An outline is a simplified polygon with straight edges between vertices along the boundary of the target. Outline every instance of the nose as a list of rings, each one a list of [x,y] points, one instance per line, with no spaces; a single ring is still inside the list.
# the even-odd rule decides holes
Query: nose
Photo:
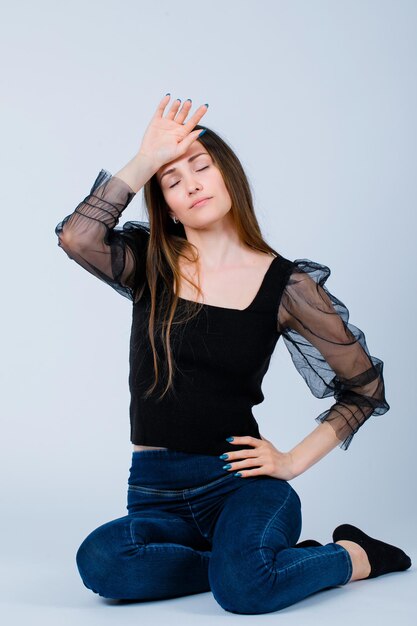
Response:
[[[197,175],[192,173],[187,177],[186,182],[186,188],[187,186],[189,192],[191,193],[195,191],[196,190],[200,190],[202,189],[202,185],[199,180]]]

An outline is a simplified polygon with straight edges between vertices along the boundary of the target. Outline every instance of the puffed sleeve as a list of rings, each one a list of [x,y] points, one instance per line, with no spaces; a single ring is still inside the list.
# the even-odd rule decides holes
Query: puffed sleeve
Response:
[[[135,196],[135,192],[123,181],[106,170],[101,169],[88,195],[78,205],[72,213],[59,222],[55,229],[59,246],[66,252],[67,256],[92,274],[108,284],[119,293],[132,301],[145,280],[145,267],[146,251],[149,239],[149,222],[127,221],[121,228],[116,226],[123,211]]]
[[[331,272],[325,265],[306,259],[296,259],[293,264],[278,307],[277,327],[289,351],[294,364],[316,398],[324,398],[333,395],[336,401],[331,407],[315,418],[318,423],[326,421],[332,426],[343,450],[347,450],[354,435],[369,417],[384,415],[390,408],[385,398],[383,374],[383,361],[369,354],[364,333],[349,322],[349,312],[346,305],[329,292],[325,284]]]

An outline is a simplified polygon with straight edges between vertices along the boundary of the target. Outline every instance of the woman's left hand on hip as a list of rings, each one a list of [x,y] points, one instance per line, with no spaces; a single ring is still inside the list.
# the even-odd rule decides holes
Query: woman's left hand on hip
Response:
[[[252,446],[251,448],[227,452],[227,459],[224,459],[226,464],[232,466],[224,471],[230,472],[239,472],[242,478],[260,475],[266,475],[284,480],[290,480],[296,477],[293,467],[293,462],[292,455],[288,452],[281,452],[268,440],[261,436],[261,440],[251,436],[235,436],[231,444],[244,445]]]

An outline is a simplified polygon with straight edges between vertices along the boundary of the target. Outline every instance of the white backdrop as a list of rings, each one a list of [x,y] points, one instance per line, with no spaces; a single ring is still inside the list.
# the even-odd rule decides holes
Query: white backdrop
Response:
[[[364,424],[346,452],[338,448],[292,482],[303,502],[302,537],[329,543],[334,526],[347,521],[417,556],[413,531],[416,525],[415,309],[416,149],[417,2],[407,1],[279,1],[211,0],[210,4],[110,0],[41,2],[18,1],[3,7],[1,28],[2,100],[1,200],[2,214],[2,445],[0,478],[2,491],[1,540],[4,601],[11,623],[30,617],[32,622],[84,623],[164,618],[174,606],[183,620],[228,617],[209,594],[116,610],[84,587],[75,566],[75,552],[84,537],[99,524],[126,514],[126,488],[132,448],[129,438],[128,350],[132,304],[70,260],[58,246],[54,228],[87,195],[101,167],[116,173],[135,153],[151,116],[163,95],[193,100],[192,112],[206,101],[210,107],[201,122],[219,133],[237,153],[250,180],[258,217],[267,242],[289,259],[308,258],[329,266],[333,274],[325,285],[349,307],[350,321],[364,331],[370,353],[382,359],[389,412]],[[262,433],[281,450],[289,450],[318,425],[313,419],[333,402],[315,399],[300,376],[280,339],[263,386],[265,401],[254,409]],[[306,602],[315,610],[303,622],[333,620],[343,601],[352,612],[352,586]],[[367,586],[363,599],[391,592],[395,575],[374,581],[357,581],[356,588]],[[147,219],[140,190],[119,221]],[[410,615],[398,599],[378,614],[381,623],[394,611],[406,624]],[[412,574],[398,576],[397,596]],[[298,620],[300,604],[287,612]]]

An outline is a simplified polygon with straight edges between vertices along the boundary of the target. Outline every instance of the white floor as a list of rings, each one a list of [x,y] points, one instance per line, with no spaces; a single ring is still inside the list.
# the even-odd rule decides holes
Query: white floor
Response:
[[[357,581],[338,587],[321,591],[283,610],[263,615],[240,615],[227,612],[220,607],[210,592],[155,602],[120,602],[103,598],[85,589],[69,553],[66,561],[50,558],[40,562],[3,560],[1,566],[1,599],[0,612],[3,624],[12,625],[28,624],[86,626],[113,624],[117,626],[147,624],[166,624],[168,620],[177,619],[181,626],[189,624],[207,624],[215,618],[217,622],[228,619],[228,624],[238,624],[262,620],[267,623],[285,619],[285,624],[334,626],[336,619],[338,626],[357,624],[376,623],[380,626],[388,625],[409,626],[417,624],[417,577],[414,563],[417,557],[417,546],[408,551],[414,564],[408,571],[388,574],[374,579]]]

